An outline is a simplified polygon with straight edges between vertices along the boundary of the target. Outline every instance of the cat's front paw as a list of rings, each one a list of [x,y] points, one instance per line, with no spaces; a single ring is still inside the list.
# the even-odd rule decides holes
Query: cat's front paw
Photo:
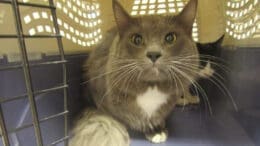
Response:
[[[200,102],[200,98],[197,96],[190,96],[188,100],[189,100],[189,104],[199,104]]]
[[[168,133],[165,129],[165,131],[163,131],[156,133],[145,134],[146,137],[150,142],[155,143],[162,143],[166,141],[168,137]]]
[[[203,78],[211,78],[209,77],[213,76],[214,72],[215,72],[213,68],[212,69],[211,64],[212,63],[208,62],[204,69],[202,69],[199,73],[199,75]]]
[[[188,98],[182,97],[181,97],[177,99],[176,104],[178,106],[185,106],[189,104]]]
[[[184,97],[181,97],[177,99],[177,101],[176,105],[179,106],[194,105],[201,103],[200,102],[200,98],[198,96],[194,96],[189,94]]]

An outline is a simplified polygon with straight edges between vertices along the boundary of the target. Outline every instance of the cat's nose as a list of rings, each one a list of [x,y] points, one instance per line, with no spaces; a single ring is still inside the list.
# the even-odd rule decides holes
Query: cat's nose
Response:
[[[155,51],[156,52],[147,52],[146,56],[150,59],[151,59],[152,62],[157,62],[155,61],[163,55],[159,52]]]

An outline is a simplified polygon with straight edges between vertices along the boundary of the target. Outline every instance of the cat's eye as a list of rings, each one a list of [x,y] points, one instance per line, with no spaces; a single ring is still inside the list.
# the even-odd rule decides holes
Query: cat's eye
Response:
[[[136,45],[138,46],[143,44],[143,37],[139,34],[133,34],[131,37],[131,42]]]
[[[176,35],[172,32],[168,33],[165,37],[165,42],[171,44],[174,42],[175,42],[176,38]]]

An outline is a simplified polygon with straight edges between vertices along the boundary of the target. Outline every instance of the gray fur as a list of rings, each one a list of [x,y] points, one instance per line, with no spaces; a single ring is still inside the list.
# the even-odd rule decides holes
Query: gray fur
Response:
[[[95,110],[92,110],[88,109],[88,110],[84,112],[81,118],[77,121],[76,126],[73,131],[73,137],[70,141],[70,146],[129,146],[130,142],[128,133],[125,127],[120,123],[114,119],[109,116]]]
[[[97,48],[91,54],[87,62],[87,71],[86,75],[90,84],[90,88],[92,96],[99,110],[106,114],[111,116],[129,128],[146,133],[152,132],[158,128],[164,128],[165,124],[165,120],[175,106],[177,100],[189,86],[198,76],[197,72],[199,67],[198,52],[196,46],[191,37],[191,29],[196,13],[197,0],[191,0],[180,15],[174,16],[151,16],[133,17],[129,16],[119,3],[115,0],[113,0],[114,13],[117,26],[109,31]],[[162,92],[170,96],[165,104],[162,105],[151,117],[147,116],[137,104],[137,99],[138,95],[142,95],[149,87],[156,87]],[[150,51],[159,51],[162,55],[154,64],[145,54]],[[131,36],[134,34],[141,34],[144,42],[142,45],[136,45],[131,42]],[[166,35],[171,32],[175,33],[177,39],[173,44],[167,44],[164,39]],[[187,69],[182,63],[192,64],[192,67]],[[180,71],[174,70],[173,67],[178,67]],[[174,60],[178,64],[172,64]],[[184,69],[178,66],[185,67]],[[175,78],[177,74],[178,79]]]

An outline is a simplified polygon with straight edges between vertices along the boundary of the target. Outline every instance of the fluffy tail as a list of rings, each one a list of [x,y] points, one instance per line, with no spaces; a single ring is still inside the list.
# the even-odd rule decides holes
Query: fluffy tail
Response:
[[[130,144],[130,140],[129,135],[124,125],[123,125],[110,116],[100,112],[96,110],[86,110],[81,117],[77,122],[73,130],[73,136],[70,141],[70,145],[68,146],[129,146]]]

